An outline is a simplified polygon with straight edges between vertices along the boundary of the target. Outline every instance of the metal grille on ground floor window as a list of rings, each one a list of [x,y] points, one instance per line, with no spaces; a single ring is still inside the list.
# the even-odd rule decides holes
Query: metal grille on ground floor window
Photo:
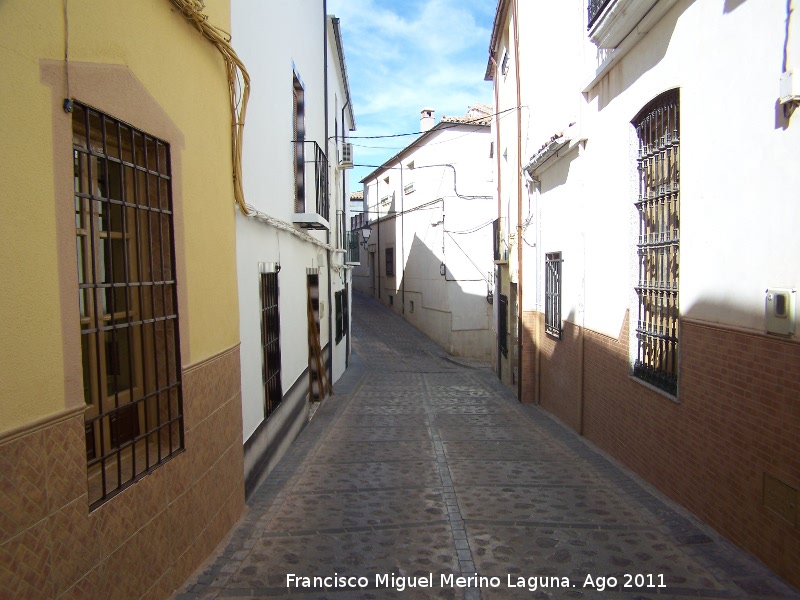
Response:
[[[545,329],[546,333],[561,339],[562,335],[561,316],[562,299],[561,296],[561,272],[562,258],[561,252],[546,253],[545,272]]]
[[[280,330],[279,295],[278,273],[262,273],[260,282],[261,300],[261,314],[262,364],[264,395],[264,418],[269,417],[282,402]]]
[[[387,277],[394,276],[394,258],[393,247],[385,248],[385,273]]]
[[[339,343],[346,334],[349,326],[348,302],[347,299],[346,290],[343,290],[335,292],[335,308],[336,330],[336,343]]]
[[[639,142],[638,166],[640,194],[636,203],[639,217],[638,256],[638,282],[636,289],[639,300],[636,332],[638,345],[634,368],[635,376],[673,395],[677,394],[679,339],[679,239],[680,217],[679,176],[680,172],[679,139],[679,90],[671,90],[657,97],[641,111],[632,122],[636,129]]]
[[[499,293],[498,316],[498,342],[500,350],[503,356],[508,357],[508,296]]]
[[[181,373],[169,147],[166,142],[76,101],[72,115],[74,200],[81,342],[85,408],[85,430],[89,504],[93,509],[150,472],[184,448]]]

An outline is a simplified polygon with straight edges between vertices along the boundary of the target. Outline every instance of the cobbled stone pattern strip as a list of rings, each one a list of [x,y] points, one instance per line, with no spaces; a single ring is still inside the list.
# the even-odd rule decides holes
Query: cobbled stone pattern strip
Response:
[[[174,596],[182,600],[238,598],[429,599],[576,598],[606,600],[681,600],[699,598],[800,600],[799,594],[762,566],[537,406],[521,405],[490,370],[447,355],[421,333],[374,300],[355,294],[353,306],[353,350],[349,368],[283,459],[248,500],[248,511],[216,553]],[[375,572],[400,577],[454,575],[497,576],[503,583],[497,587],[398,589],[375,582]],[[329,587],[286,588],[286,574],[368,576],[367,584],[357,589]],[[586,575],[621,577],[625,574],[659,573],[666,579],[666,588],[586,587]]]

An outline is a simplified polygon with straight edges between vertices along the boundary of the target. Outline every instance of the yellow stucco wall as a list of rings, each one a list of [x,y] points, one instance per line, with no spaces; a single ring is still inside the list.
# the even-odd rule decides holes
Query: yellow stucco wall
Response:
[[[72,301],[77,308],[77,288],[59,287],[60,269],[76,269],[75,245],[58,244],[57,206],[73,200],[58,187],[57,166],[61,160],[70,161],[69,148],[60,137],[54,142],[54,130],[68,126],[70,116],[53,106],[67,92],[41,75],[48,62],[51,73],[63,64],[66,25],[62,0],[39,1],[9,0],[0,3],[0,140],[0,189],[3,195],[0,227],[0,433],[80,404],[74,393],[80,382],[80,346],[72,344],[79,317],[61,313]],[[68,2],[69,55],[78,81],[79,65],[108,64],[129,72],[131,81],[151,97],[148,104],[158,106],[177,133],[171,141],[173,156],[173,191],[180,200],[176,205],[176,234],[182,361],[185,367],[238,344],[238,306],[236,293],[234,205],[230,172],[230,122],[227,83],[221,54],[166,0],[85,0]],[[215,23],[227,29],[230,17],[229,0],[207,0],[207,11]],[[72,88],[74,99],[91,103]],[[83,85],[84,94],[93,96],[94,90]]]

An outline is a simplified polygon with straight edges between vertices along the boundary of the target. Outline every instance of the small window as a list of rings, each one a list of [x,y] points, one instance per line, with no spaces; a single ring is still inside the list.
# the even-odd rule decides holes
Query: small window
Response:
[[[507,75],[509,68],[509,55],[507,50],[505,50],[501,66],[501,71],[504,76]]]
[[[546,253],[545,276],[545,329],[546,333],[559,339],[562,337],[561,316],[562,299],[561,292],[561,273],[562,257],[561,252]]]
[[[413,300],[411,301],[410,302],[410,312],[413,313],[415,308],[415,304]]]
[[[389,304],[393,306],[394,302],[394,296],[390,295],[388,296],[389,302]]]
[[[386,276],[394,276],[395,271],[394,270],[394,261],[393,248],[386,248],[385,253],[385,258],[386,266],[385,270]]]

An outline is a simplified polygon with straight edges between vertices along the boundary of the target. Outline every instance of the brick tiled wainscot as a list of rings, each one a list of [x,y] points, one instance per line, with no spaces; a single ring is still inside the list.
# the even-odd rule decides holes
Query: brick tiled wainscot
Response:
[[[583,376],[583,432],[585,436],[693,512],[738,545],[751,552],[795,586],[800,585],[800,516],[795,505],[794,519],[764,505],[764,475],[777,479],[785,490],[800,490],[800,342],[685,319],[681,321],[681,357],[678,399],[668,397],[629,377],[628,319],[617,340],[585,329],[582,362],[577,348],[580,337],[577,327],[565,322],[564,340],[542,339],[540,350],[540,404],[566,424],[577,430],[580,396],[579,382]],[[524,401],[533,401],[535,389],[534,313],[525,314],[526,332]]]
[[[238,346],[183,371],[185,425],[185,451],[90,513],[88,504],[82,412],[62,416],[0,440],[0,598],[167,598],[205,559],[241,515],[244,503],[239,355]]]

